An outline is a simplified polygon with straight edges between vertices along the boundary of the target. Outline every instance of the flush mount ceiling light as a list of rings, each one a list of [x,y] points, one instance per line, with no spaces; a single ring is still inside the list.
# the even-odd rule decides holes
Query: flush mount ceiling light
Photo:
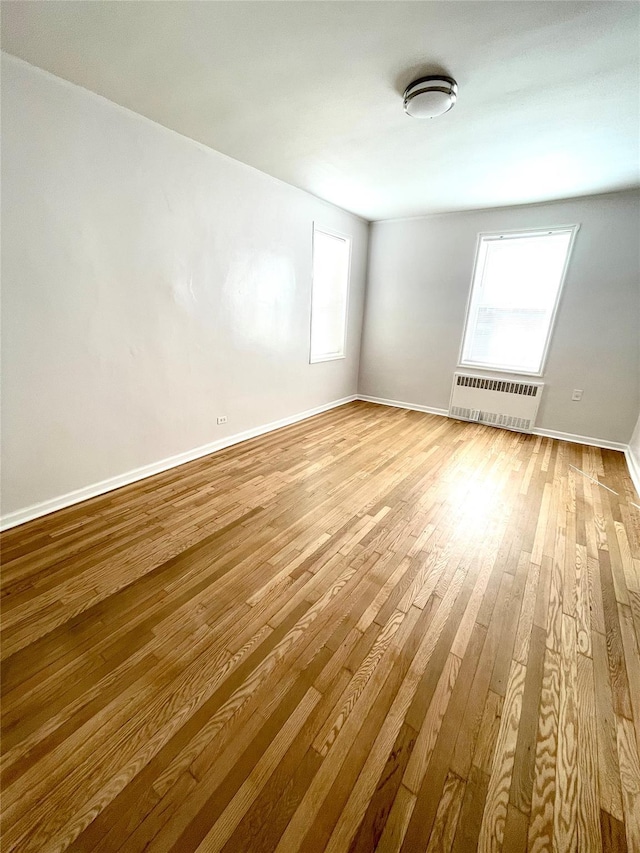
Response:
[[[458,89],[456,81],[451,77],[440,75],[433,75],[420,78],[409,84],[404,93],[404,110],[410,116],[416,118],[432,118],[442,115],[451,109],[456,102]]]

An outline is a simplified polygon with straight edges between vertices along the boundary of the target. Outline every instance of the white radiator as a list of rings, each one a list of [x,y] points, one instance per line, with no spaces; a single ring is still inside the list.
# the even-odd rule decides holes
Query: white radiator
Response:
[[[449,412],[450,417],[467,421],[471,421],[524,432],[531,432],[534,426],[544,383],[540,382],[520,382],[460,373],[454,373],[453,384]]]

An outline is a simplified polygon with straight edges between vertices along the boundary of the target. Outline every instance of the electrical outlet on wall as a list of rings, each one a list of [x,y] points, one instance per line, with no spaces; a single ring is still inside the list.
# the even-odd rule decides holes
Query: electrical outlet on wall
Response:
[[[572,395],[572,401],[581,401],[583,393],[583,389],[574,389]]]
[[[220,425],[225,424],[229,421],[227,416],[220,416],[218,417],[217,418],[217,424]]]

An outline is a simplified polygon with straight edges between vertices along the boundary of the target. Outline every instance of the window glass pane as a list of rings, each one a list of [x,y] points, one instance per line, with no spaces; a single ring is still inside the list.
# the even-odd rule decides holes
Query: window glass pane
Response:
[[[483,237],[480,244],[472,287],[472,294],[463,349],[463,363],[523,372],[538,373],[541,368],[569,249],[574,229],[563,229],[555,231],[503,237],[495,236]]]
[[[311,321],[311,360],[344,356],[350,250],[350,240],[314,228],[313,251],[313,275]]]

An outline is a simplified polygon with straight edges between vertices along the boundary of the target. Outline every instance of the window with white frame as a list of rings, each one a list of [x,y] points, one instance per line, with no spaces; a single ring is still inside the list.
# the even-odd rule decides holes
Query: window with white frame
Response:
[[[480,234],[468,308],[460,364],[465,366],[537,375],[542,373],[561,289],[565,276],[574,239],[578,226],[513,233]]]
[[[314,226],[313,235],[313,264],[310,359],[310,363],[345,358],[345,347],[351,243],[351,238]]]

